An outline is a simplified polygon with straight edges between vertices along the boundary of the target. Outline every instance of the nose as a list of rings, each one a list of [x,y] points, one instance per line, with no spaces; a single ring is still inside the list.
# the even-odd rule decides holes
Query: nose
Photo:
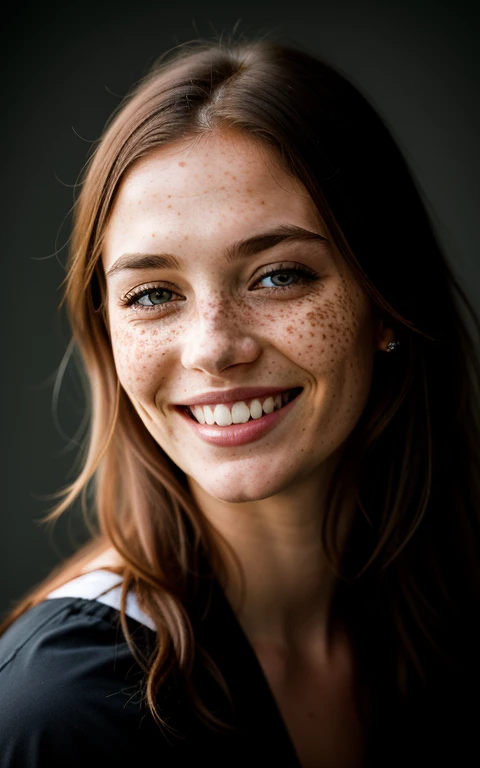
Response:
[[[257,359],[261,351],[260,343],[251,332],[246,330],[245,326],[235,318],[229,309],[220,304],[215,307],[210,307],[199,312],[189,328],[183,333],[181,359],[183,367],[189,370],[200,370],[211,375],[218,375],[231,366],[251,363]]]

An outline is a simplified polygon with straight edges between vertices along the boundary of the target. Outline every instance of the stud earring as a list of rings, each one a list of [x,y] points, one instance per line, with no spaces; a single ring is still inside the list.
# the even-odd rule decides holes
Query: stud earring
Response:
[[[400,342],[398,341],[392,341],[387,344],[386,350],[389,352],[393,351],[399,346]]]

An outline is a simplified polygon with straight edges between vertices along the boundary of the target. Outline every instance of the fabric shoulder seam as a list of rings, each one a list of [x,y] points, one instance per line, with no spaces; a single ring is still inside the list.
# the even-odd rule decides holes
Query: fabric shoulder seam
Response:
[[[8,665],[30,640],[50,621],[58,616],[61,612],[65,610],[65,605],[62,605],[57,611],[48,617],[35,628],[21,644],[17,646],[7,659],[0,665],[0,674],[4,668]],[[112,624],[105,618],[98,616],[94,616],[95,621],[104,623],[112,630]],[[73,597],[67,598],[75,601],[82,600],[88,603],[95,602],[87,598]],[[118,610],[111,606],[106,606],[112,610]],[[56,598],[62,601],[63,598]]]
[[[32,638],[35,634],[39,631],[50,621],[55,618],[64,610],[64,606],[63,606],[51,616],[49,616],[32,631],[24,641],[24,642],[17,646],[10,656],[6,659],[4,663],[0,665],[0,673],[4,668],[15,656]]]

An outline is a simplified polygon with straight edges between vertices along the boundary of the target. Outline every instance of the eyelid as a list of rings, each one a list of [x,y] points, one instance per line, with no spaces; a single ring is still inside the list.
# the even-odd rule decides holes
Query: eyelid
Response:
[[[264,277],[281,272],[288,272],[288,271],[307,274],[313,277],[318,277],[319,273],[314,269],[306,265],[295,262],[281,262],[274,267],[270,265],[264,268],[264,272],[257,276],[256,283]]]
[[[280,262],[273,267],[272,263],[259,268],[265,270],[255,279],[259,280],[264,276],[270,274],[275,271],[289,270],[300,271],[302,270],[313,275],[318,275],[315,269],[306,265],[291,261],[283,261],[285,262]],[[154,290],[159,287],[159,283],[161,283],[161,287],[173,292],[175,292],[176,286],[174,286],[168,281],[159,280],[154,282],[144,283],[134,287],[123,296],[122,299],[127,299],[136,293],[147,288]]]
[[[165,303],[148,306],[135,304],[135,300],[142,298],[155,290],[162,291],[166,291],[174,296],[180,296],[177,292],[171,288],[169,283],[159,281],[163,284],[155,283],[148,283],[137,286],[130,290],[119,302],[121,307],[132,307],[132,311],[154,311],[163,312],[162,307],[170,307],[174,302],[170,301]],[[255,279],[254,285],[257,285],[263,279],[276,276],[278,274],[289,273],[298,275],[300,282],[314,282],[320,278],[320,274],[312,268],[304,264],[300,264],[297,262],[281,262],[276,265],[266,265],[261,273]],[[282,293],[298,287],[298,283],[286,286],[278,286],[263,288],[264,290]]]
[[[150,283],[142,284],[133,288],[126,294],[122,297],[121,302],[126,304],[130,298],[134,298],[140,294],[144,291],[148,289],[152,291],[160,289],[166,290],[172,293],[177,293],[171,288],[170,288],[168,283],[164,283],[164,281],[159,281],[164,284],[160,285],[158,283]]]

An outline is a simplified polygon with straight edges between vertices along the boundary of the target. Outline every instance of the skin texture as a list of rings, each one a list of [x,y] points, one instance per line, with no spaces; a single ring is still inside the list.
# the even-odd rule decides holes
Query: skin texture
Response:
[[[182,264],[183,269],[153,269],[122,272],[107,279],[107,307],[112,346],[119,379],[148,431],[186,475],[193,494],[202,511],[233,546],[245,570],[247,591],[239,617],[249,638],[260,649],[275,649],[281,670],[297,657],[321,664],[329,654],[328,623],[334,580],[323,559],[318,536],[326,481],[344,443],[358,421],[369,395],[375,353],[394,338],[392,331],[373,319],[369,300],[354,281],[304,186],[281,170],[279,162],[252,138],[225,131],[157,150],[139,161],[123,181],[111,214],[102,256],[105,273],[124,252],[173,254]],[[222,448],[203,442],[173,409],[172,404],[209,391],[256,385],[305,388],[289,415],[263,438],[242,446]],[[284,243],[247,259],[227,265],[221,251],[231,243],[281,224],[295,224],[328,237],[331,252],[314,242]],[[287,290],[270,278],[260,279],[262,271],[298,264],[318,273],[318,281],[292,281],[297,287]],[[159,301],[171,301],[167,311],[122,306],[121,301],[132,289],[146,287],[173,290],[139,300],[146,308]],[[228,596],[235,604],[238,584],[233,570]]]

